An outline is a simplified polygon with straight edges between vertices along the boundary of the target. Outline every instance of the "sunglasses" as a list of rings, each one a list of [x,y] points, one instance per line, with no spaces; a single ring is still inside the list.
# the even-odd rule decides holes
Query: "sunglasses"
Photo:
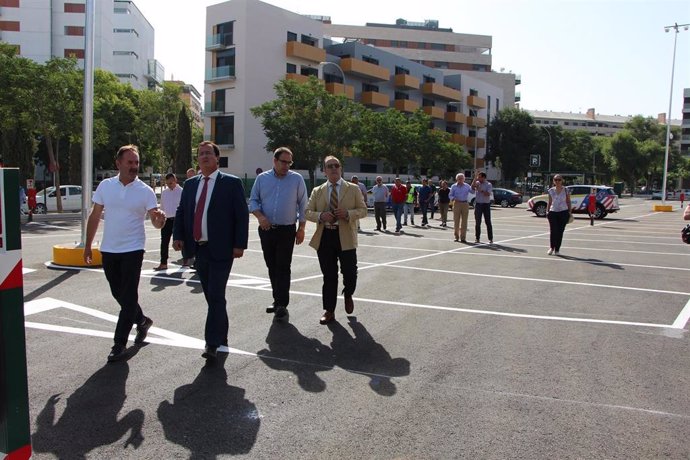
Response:
[[[338,163],[334,164],[330,164],[326,165],[326,168],[331,169],[338,169],[340,168],[340,164],[336,164]]]

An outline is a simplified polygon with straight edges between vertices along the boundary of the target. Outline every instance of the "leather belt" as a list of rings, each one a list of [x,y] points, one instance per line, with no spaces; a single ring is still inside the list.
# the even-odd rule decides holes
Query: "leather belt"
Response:
[[[461,203],[467,203],[467,200],[455,200],[456,202]]]
[[[204,246],[208,244],[208,241],[196,241],[196,245],[199,246]]]

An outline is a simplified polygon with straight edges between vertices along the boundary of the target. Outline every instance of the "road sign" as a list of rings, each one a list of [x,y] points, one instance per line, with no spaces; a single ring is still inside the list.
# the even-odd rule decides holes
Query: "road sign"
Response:
[[[536,154],[530,154],[530,166],[533,167],[539,167],[540,165],[540,155]]]

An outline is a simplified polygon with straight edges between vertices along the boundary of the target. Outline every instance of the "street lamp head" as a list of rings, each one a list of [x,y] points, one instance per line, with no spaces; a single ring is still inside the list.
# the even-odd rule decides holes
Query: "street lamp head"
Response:
[[[668,33],[670,30],[671,29],[667,27],[663,29],[666,31],[664,32]]]

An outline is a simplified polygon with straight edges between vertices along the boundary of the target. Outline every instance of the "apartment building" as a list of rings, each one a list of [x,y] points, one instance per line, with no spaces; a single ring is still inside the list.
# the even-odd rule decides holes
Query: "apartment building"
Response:
[[[0,0],[0,40],[16,46],[21,56],[43,63],[54,57],[75,57],[82,68],[85,48],[85,2],[77,0]],[[135,89],[154,88],[161,85],[164,78],[164,70],[161,64],[154,59],[154,29],[131,0],[100,0],[95,2],[94,66],[115,73],[121,81],[131,84]]]
[[[167,80],[167,82],[178,85],[181,89],[180,98],[183,102],[190,110],[192,120],[195,125],[201,129],[203,129],[203,124],[201,100],[201,95],[196,88],[192,84],[188,84],[183,81],[175,80]]]
[[[624,128],[625,123],[631,120],[634,116],[607,115],[603,115],[596,112],[595,108],[589,108],[586,113],[559,112],[555,111],[526,110],[534,118],[536,126],[559,126],[564,129],[569,130],[584,130],[593,135],[606,136],[612,136],[620,130]],[[658,114],[657,120],[659,124],[666,124],[666,114]],[[671,120],[672,126],[680,126],[680,121],[676,120]],[[688,117],[690,122],[690,114]]]
[[[312,75],[324,80],[326,89],[333,93],[341,93],[375,110],[383,110],[392,107],[407,113],[421,108],[432,117],[434,127],[452,133],[454,141],[460,143],[472,154],[476,153],[478,167],[484,167],[487,122],[503,106],[505,99],[503,89],[472,77],[460,74],[446,75],[442,69],[430,67],[382,49],[355,41],[336,43],[325,37],[323,21],[304,16],[255,0],[233,0],[207,7],[206,41],[205,118],[205,137],[221,146],[221,167],[235,174],[252,176],[272,166],[271,155],[265,149],[266,139],[259,121],[251,115],[249,109],[275,98],[274,84],[284,78],[302,81]],[[383,164],[354,158],[347,158],[344,163],[348,172],[383,173]]]

